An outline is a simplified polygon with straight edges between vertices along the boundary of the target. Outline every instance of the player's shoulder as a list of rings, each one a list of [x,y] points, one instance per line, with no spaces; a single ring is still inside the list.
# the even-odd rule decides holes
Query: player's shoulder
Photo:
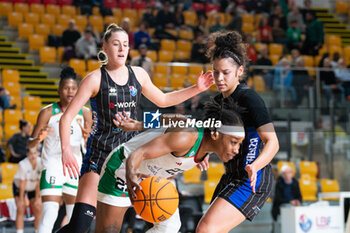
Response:
[[[51,115],[53,110],[54,104],[55,103],[51,103],[51,104],[45,106],[40,110],[40,114],[43,115],[44,113],[44,115],[48,114],[46,115]]]
[[[94,70],[87,74],[83,80],[83,82],[86,82],[100,80],[101,78],[101,70],[100,68],[95,70]]]
[[[133,71],[134,71],[135,75],[140,76],[140,75],[142,76],[144,75],[148,73],[144,70],[145,69],[139,66],[130,66]]]

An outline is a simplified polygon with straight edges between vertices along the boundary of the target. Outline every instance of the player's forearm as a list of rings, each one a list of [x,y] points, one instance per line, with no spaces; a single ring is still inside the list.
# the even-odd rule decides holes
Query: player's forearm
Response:
[[[279,149],[279,145],[277,137],[276,137],[268,140],[265,145],[263,150],[258,157],[252,164],[256,169],[257,171],[260,170],[270,163],[278,151]]]
[[[139,151],[139,149],[135,151],[134,151],[129,157],[126,161],[126,173],[128,173],[135,174],[137,169],[138,169],[141,163],[144,159],[143,160],[142,152]]]
[[[196,95],[200,93],[200,91],[197,87],[196,85],[177,91],[175,91],[168,93],[167,92],[164,96],[164,99],[160,107],[166,107],[173,106],[179,104]]]
[[[35,137],[33,138],[29,138],[27,143],[27,147],[30,148],[36,147],[40,142],[40,141],[39,137]]]
[[[59,127],[59,132],[60,136],[62,153],[63,153],[70,150],[71,149],[70,144],[70,126],[71,122],[65,114],[64,113],[60,120]]]

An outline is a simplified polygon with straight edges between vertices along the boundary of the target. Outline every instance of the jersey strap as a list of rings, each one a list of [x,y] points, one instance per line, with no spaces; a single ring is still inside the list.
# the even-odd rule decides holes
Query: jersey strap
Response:
[[[62,113],[61,109],[58,103],[59,102],[54,102],[52,105],[52,115],[55,115],[59,113]],[[83,112],[81,108],[80,111],[78,113],[79,115],[83,115]]]
[[[204,134],[204,128],[202,127],[196,127],[196,128],[198,132],[198,137],[194,145],[188,153],[184,156],[182,157],[194,157],[196,154],[201,144]]]

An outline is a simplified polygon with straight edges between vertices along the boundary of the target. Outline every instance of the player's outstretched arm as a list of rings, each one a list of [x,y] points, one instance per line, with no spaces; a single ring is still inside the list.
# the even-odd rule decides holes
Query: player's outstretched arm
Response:
[[[139,67],[133,67],[137,77],[142,87],[142,94],[151,101],[159,107],[166,107],[173,106],[179,104],[192,97],[206,90],[214,84],[213,74],[212,71],[208,71],[204,75],[202,71],[198,77],[197,76],[197,81],[196,85],[183,89],[165,94],[158,88],[153,84],[149,76],[146,71]]]
[[[49,128],[47,125],[51,116],[52,112],[52,107],[47,107],[43,109],[42,109],[39,114],[31,136],[28,140],[27,145],[28,148],[32,148],[37,146],[40,142],[44,140],[46,137],[53,129]]]

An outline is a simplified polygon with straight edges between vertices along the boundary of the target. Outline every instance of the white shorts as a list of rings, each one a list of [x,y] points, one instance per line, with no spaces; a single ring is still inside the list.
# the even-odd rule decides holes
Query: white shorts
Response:
[[[41,174],[40,183],[40,192],[41,196],[53,195],[56,196],[62,196],[62,193],[74,196],[76,196],[79,182],[79,178],[70,178],[68,172],[66,172],[66,176],[63,175],[63,168],[61,160],[53,159],[44,164],[44,168]],[[82,159],[77,160],[79,168],[80,170],[82,162]]]

